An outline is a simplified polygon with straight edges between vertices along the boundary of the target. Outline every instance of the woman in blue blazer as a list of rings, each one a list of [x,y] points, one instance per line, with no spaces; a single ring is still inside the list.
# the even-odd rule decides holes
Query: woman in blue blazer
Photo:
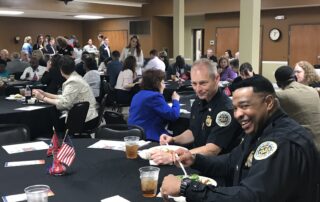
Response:
[[[167,104],[163,95],[163,91],[165,87],[164,80],[165,74],[162,70],[151,69],[144,72],[142,77],[141,88],[142,90],[137,93],[133,98],[130,106],[128,123],[140,126],[144,129],[146,135],[146,139],[159,142],[159,138],[161,134],[169,134],[165,127],[169,121],[174,121],[179,118],[180,110],[180,106],[179,102],[180,96],[175,92],[173,93],[172,98],[172,108]]]

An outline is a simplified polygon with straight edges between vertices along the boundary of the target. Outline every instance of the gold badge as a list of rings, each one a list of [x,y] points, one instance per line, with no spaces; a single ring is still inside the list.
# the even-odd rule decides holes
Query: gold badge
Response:
[[[206,122],[206,126],[209,127],[210,127],[212,123],[212,119],[210,115],[207,115]]]
[[[245,166],[249,168],[252,166],[252,162],[254,153],[254,151],[251,151],[248,157],[247,158],[246,163],[245,161]]]
[[[261,143],[258,147],[254,155],[255,160],[262,160],[267,158],[271,156],[277,149],[277,144],[275,142],[271,141],[268,141]]]

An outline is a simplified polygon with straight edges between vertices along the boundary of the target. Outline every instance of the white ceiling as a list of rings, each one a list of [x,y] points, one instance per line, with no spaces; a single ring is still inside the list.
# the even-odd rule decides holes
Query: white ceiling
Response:
[[[17,9],[16,10],[25,12],[21,15],[15,15],[15,16],[0,14],[0,16],[14,17],[31,18],[39,18],[60,19],[80,20],[84,20],[86,19],[82,19],[74,18],[75,15],[94,15],[101,16],[107,19],[108,18],[120,18],[129,17],[133,17],[135,16],[121,15],[114,14],[98,13],[92,13],[66,12],[56,11],[36,10]],[[127,0],[74,0],[72,3],[80,2],[85,3],[103,4],[119,6],[134,7],[142,7],[146,2],[143,0],[125,1]],[[8,8],[0,7],[0,10],[15,10],[16,9]],[[71,4],[70,1],[69,4]]]

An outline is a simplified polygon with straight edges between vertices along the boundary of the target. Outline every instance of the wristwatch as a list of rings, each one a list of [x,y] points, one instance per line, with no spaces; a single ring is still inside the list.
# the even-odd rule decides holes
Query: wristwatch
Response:
[[[180,189],[180,193],[178,193],[182,196],[185,196],[187,188],[189,187],[191,183],[191,179],[187,177],[188,178],[183,178],[181,182]]]

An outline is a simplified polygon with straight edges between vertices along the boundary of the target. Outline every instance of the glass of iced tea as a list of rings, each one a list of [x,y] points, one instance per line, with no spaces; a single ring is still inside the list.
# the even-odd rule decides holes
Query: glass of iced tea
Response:
[[[144,197],[155,197],[157,192],[158,177],[159,175],[160,168],[152,166],[145,166],[147,167],[143,167],[139,168],[140,173],[141,185],[142,192]]]
[[[128,137],[124,137],[125,146],[126,148],[126,157],[129,159],[133,159],[137,158],[138,154],[137,153],[139,147],[138,142],[139,144],[139,137],[135,136],[126,136]]]

